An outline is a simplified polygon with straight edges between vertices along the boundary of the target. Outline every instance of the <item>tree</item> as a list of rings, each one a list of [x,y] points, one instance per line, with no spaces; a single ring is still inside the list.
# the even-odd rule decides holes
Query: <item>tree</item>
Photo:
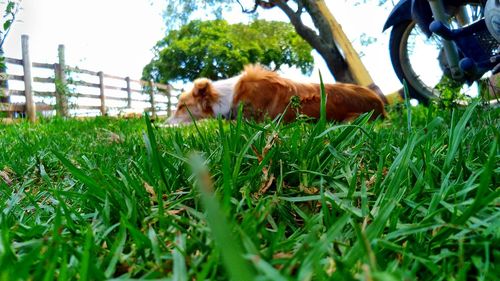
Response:
[[[330,71],[337,81],[344,82],[364,84],[378,90],[378,87],[374,84],[366,70],[357,56],[357,54],[349,54],[353,49],[349,42],[344,38],[338,39],[338,34],[344,35],[340,27],[331,13],[328,9],[324,0],[254,0],[250,1],[234,0],[207,0],[203,1],[189,0],[169,0],[165,12],[165,18],[169,23],[171,27],[175,21],[171,19],[186,20],[196,11],[202,8],[206,10],[212,9],[218,17],[221,15],[221,11],[237,3],[241,6],[243,13],[255,13],[259,8],[266,9],[271,9],[276,8],[281,10],[286,14],[297,33],[309,43],[324,59]],[[304,22],[304,16],[309,15],[313,21],[314,27],[307,26]],[[338,43],[344,43],[348,51],[343,54],[339,48]],[[345,60],[350,55],[350,61]]]
[[[5,68],[3,53],[3,45],[11,28],[11,27],[15,20],[20,8],[20,4],[21,0],[15,1],[10,0],[2,4],[5,4],[3,15],[3,21],[0,27],[0,67],[3,71]]]
[[[311,54],[312,48],[299,36],[295,32],[290,24],[282,22],[257,20],[249,24],[229,24],[224,20],[218,20],[206,21],[194,20],[178,29],[170,31],[167,36],[156,44],[156,57],[143,69],[143,78],[151,79],[161,83],[166,83],[177,80],[193,80],[199,77],[205,77],[215,80],[231,77],[242,71],[244,65],[251,63],[260,63],[276,70],[285,65],[298,67],[305,74],[310,74],[313,68],[313,58]]]
[[[4,103],[9,101],[4,89],[8,88],[7,87],[6,70],[5,58],[4,57],[3,45],[9,33],[13,23],[15,22],[16,16],[20,8],[21,0],[14,1],[10,0],[5,2],[5,6],[3,10],[3,21],[0,27],[0,103]]]

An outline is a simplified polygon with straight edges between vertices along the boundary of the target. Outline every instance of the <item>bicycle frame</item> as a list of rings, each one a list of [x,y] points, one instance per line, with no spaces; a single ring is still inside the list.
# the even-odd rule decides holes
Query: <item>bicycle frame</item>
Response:
[[[383,29],[384,31],[390,27],[406,20],[414,20],[426,36],[430,37],[433,33],[430,29],[430,25],[435,19],[445,24],[449,21],[445,7],[445,1],[441,0],[403,0],[398,2],[387,19]],[[451,40],[447,40],[441,37],[442,39],[445,56],[453,78],[459,80],[463,78],[464,74],[459,65],[460,58],[458,49],[455,43]],[[468,25],[469,21],[467,14],[464,7],[460,7],[456,16],[458,24],[462,26]]]
[[[457,47],[454,42],[446,39],[442,38],[443,47],[446,57],[453,79],[458,80],[462,79],[464,77],[464,73],[462,71],[459,66],[459,55]],[[442,22],[445,26],[449,28],[447,24],[448,20],[448,16],[446,14],[444,5],[442,0],[428,0],[429,5],[434,19]],[[464,14],[463,9],[460,13]]]

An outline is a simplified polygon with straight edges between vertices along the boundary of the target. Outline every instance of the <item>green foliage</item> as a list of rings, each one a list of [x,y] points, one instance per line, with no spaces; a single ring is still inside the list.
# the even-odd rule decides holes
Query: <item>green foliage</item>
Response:
[[[462,93],[461,91],[463,84],[460,82],[454,80],[445,75],[444,74],[439,82],[435,87],[440,94],[440,96],[433,101],[444,108],[456,107],[458,103],[470,102],[471,99]]]
[[[167,26],[167,31],[173,30],[187,23],[191,17],[194,12],[199,11],[204,11],[208,15],[213,15],[219,20],[222,16],[222,11],[230,9],[231,4],[235,4],[233,0],[207,0],[203,1],[191,0],[170,0],[166,2],[166,6],[163,15],[165,22]]]
[[[7,81],[4,76],[6,72],[6,66],[4,54],[3,49],[3,45],[12,26],[16,18],[17,13],[19,12],[21,0],[11,0],[1,3],[1,4],[6,6],[3,9],[3,22],[0,29],[0,89],[0,100],[5,94],[2,88],[6,88]]]
[[[3,10],[3,20],[2,27],[0,30],[0,49],[2,49],[3,44],[12,25],[16,18],[17,13],[19,12],[21,0],[10,0],[3,3],[1,4],[5,6]]]
[[[33,280],[114,279],[229,280],[240,267],[246,274],[241,278],[259,280],[497,280],[499,271],[500,215],[499,125],[500,111],[474,104],[464,109],[440,110],[432,105],[415,107],[401,113],[391,109],[389,121],[369,122],[367,114],[348,124],[298,122],[287,124],[213,120],[200,122],[195,126],[159,128],[142,120],[124,120],[100,117],[86,120],[42,119],[36,124],[25,122],[12,125],[0,125],[0,274],[2,280]]]
[[[258,20],[248,24],[228,24],[225,20],[201,21],[191,21],[180,29],[172,31],[156,45],[157,54],[155,59],[143,69],[143,79],[153,78],[156,82],[165,83],[177,80],[193,80],[200,77],[207,77],[214,80],[230,77],[236,75],[242,71],[244,65],[252,63],[260,63],[276,70],[285,65],[299,67],[304,74],[310,73],[313,68],[313,58],[311,54],[312,48],[301,38],[295,32],[290,24],[279,22]]]

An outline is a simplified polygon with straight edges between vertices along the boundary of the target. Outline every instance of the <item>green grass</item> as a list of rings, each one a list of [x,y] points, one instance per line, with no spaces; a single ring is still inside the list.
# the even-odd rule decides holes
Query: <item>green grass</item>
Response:
[[[0,125],[0,280],[94,280],[111,279],[236,280],[496,280],[500,274],[500,177],[499,130],[500,110],[471,106],[465,109],[442,110],[432,107],[390,108],[390,120],[370,122],[366,115],[349,124],[299,122],[285,125],[272,122],[258,124],[239,120],[232,122],[212,120],[185,127],[157,128],[146,120],[124,120],[105,118],[82,120],[49,119],[33,124]]]

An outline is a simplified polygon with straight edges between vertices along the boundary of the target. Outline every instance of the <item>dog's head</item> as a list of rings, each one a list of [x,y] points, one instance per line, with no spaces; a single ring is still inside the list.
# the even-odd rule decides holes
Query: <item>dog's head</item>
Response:
[[[185,92],[180,95],[177,108],[172,117],[167,120],[167,123],[172,124],[188,123],[194,120],[198,120],[206,118],[214,117],[213,105],[218,99],[218,95],[209,79],[205,78],[200,78],[196,80],[195,79],[193,88],[189,91]]]

